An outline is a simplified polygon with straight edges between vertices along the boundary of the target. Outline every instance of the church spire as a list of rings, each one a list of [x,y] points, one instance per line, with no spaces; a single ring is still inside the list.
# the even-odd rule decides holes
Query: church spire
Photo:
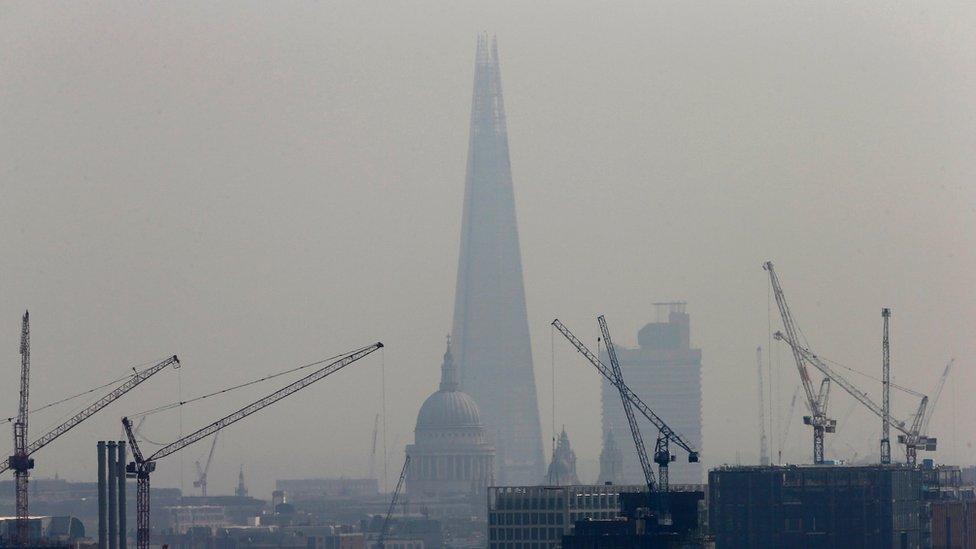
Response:
[[[457,368],[454,362],[451,350],[451,336],[447,335],[447,346],[444,356],[442,366],[442,373],[440,387],[440,391],[457,391],[459,387],[459,377]]]

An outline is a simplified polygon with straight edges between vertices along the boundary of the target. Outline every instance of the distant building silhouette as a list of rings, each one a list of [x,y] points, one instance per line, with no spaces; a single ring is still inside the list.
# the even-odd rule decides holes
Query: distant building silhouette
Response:
[[[623,479],[623,457],[622,452],[616,442],[615,435],[612,423],[610,423],[603,437],[603,445],[600,457],[600,471],[598,479],[598,483],[603,484],[607,483],[618,484],[622,483]]]
[[[660,416],[673,429],[700,451],[702,443],[702,415],[701,350],[690,347],[690,319],[683,302],[657,304],[660,314],[667,313],[666,320],[647,324],[638,333],[638,348],[630,349],[616,345],[616,351],[626,384]],[[623,482],[640,483],[645,481],[629,430],[612,432],[611,425],[628,425],[617,389],[604,380],[602,384],[603,438],[612,437],[623,452]],[[703,472],[701,463],[688,463],[681,451],[672,445],[672,451],[678,459],[670,465],[670,483],[675,484],[698,484],[702,482]],[[652,451],[656,431],[645,430],[644,436]],[[601,354],[603,360],[607,362],[605,349]]]
[[[554,486],[575,485],[580,484],[576,469],[576,456],[571,447],[565,427],[563,428],[553,453],[552,460],[548,468],[547,476],[543,484]]]
[[[454,351],[460,372],[461,387],[481,405],[485,424],[497,448],[496,479],[497,484],[532,484],[544,475],[544,458],[528,326],[505,115],[496,42],[489,45],[487,35],[481,35],[477,45],[474,84],[453,327]]]

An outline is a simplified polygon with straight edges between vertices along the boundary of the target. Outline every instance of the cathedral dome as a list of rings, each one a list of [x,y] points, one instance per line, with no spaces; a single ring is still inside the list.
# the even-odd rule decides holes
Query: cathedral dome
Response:
[[[439,390],[426,399],[419,411],[416,426],[417,430],[452,428],[455,427],[475,427],[481,425],[480,412],[472,397],[465,393],[458,390]]]
[[[458,373],[448,344],[444,357],[441,383],[438,391],[429,396],[423,404],[418,414],[416,426],[417,431],[463,427],[481,427],[480,411],[473,398],[466,393],[459,390]]]
[[[493,477],[495,451],[488,439],[480,417],[480,412],[473,398],[459,389],[459,376],[450,349],[450,337],[444,356],[439,390],[428,397],[421,407],[417,417],[414,444],[407,445],[406,454],[412,461],[406,478],[407,494],[424,498],[448,495],[472,495],[482,493],[483,489],[490,484]]]

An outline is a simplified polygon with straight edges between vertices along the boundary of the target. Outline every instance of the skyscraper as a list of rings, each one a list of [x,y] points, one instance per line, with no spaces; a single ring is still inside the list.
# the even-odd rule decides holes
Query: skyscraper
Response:
[[[690,346],[690,319],[684,302],[655,303],[660,319],[644,326],[638,333],[638,348],[630,349],[615,345],[616,351],[625,382],[639,396],[672,428],[698,450],[702,449],[702,417],[701,350]],[[644,478],[629,430],[615,432],[612,425],[628,425],[617,389],[602,379],[602,402],[604,446],[610,438],[623,452],[622,482],[641,483]],[[698,484],[702,482],[702,463],[687,463],[687,456],[672,444],[671,450],[678,458],[670,467],[670,483],[675,484]],[[652,444],[657,432],[644,430],[644,439]],[[600,356],[607,363],[605,349]]]
[[[477,44],[467,166],[453,326],[453,338],[462,387],[480,406],[485,424],[496,445],[496,484],[535,484],[544,474],[544,459],[526,309],[505,116],[496,43],[489,45],[487,35],[481,35]]]

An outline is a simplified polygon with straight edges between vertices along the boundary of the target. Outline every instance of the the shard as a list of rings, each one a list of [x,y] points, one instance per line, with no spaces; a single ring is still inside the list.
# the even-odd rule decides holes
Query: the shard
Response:
[[[453,334],[462,387],[480,405],[484,422],[496,445],[496,485],[536,484],[545,470],[527,316],[505,116],[496,43],[481,35],[477,45],[458,272],[453,323]]]

